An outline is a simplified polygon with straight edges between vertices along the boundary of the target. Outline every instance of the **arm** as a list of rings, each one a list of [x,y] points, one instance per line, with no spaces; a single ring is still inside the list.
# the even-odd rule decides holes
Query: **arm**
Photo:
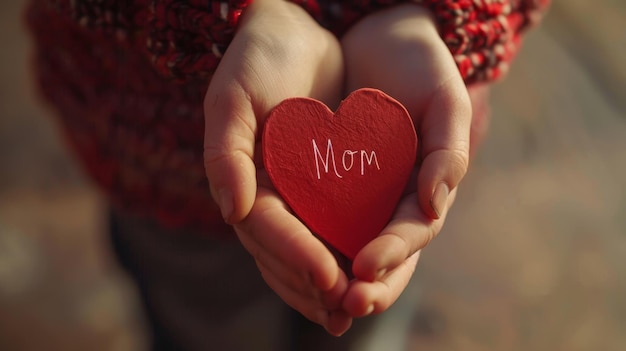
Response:
[[[280,26],[259,38],[257,28],[271,29],[278,23],[290,23],[280,19],[253,15],[260,9],[294,8],[278,2],[258,0],[246,12],[239,31],[215,74],[205,100],[207,127],[207,174],[211,182],[213,195],[220,204],[226,219],[233,223],[242,242],[255,258],[266,281],[285,301],[308,317],[335,333],[348,328],[350,317],[383,311],[393,303],[407,284],[417,262],[419,252],[439,231],[456,193],[456,188],[466,171],[472,146],[484,135],[486,118],[472,116],[472,107],[485,106],[486,88],[480,84],[468,87],[464,84],[497,77],[488,73],[491,65],[466,73],[456,55],[450,53],[450,44],[442,39],[439,21],[423,8],[412,4],[401,5],[372,14],[353,26],[343,38],[342,43],[347,72],[347,92],[366,85],[383,89],[404,103],[411,113],[421,136],[422,151],[415,177],[393,220],[380,236],[359,254],[354,263],[354,273],[358,279],[348,285],[347,279],[330,254],[291,214],[253,163],[256,137],[268,110],[287,96],[313,96],[334,106],[343,93],[325,94],[341,85],[342,78],[327,85],[329,77],[344,77],[340,68],[326,77],[327,67],[344,67],[342,57],[334,54],[316,58],[312,64],[298,65],[299,60],[279,60],[291,56],[307,59],[306,50],[320,51],[317,45],[296,46],[298,53],[293,53],[293,40],[285,40],[285,34],[294,34]],[[298,19],[310,24],[310,19],[300,10]],[[334,65],[328,66],[328,57],[339,59]],[[302,91],[302,82],[314,82]],[[256,60],[241,60],[240,57],[256,57]],[[278,58],[278,66],[271,61]],[[368,59],[362,60],[366,52]]]

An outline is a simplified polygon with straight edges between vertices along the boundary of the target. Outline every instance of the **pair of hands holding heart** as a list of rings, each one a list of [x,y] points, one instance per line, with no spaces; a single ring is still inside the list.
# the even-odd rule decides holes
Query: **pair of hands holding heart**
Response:
[[[455,196],[457,186],[467,170],[471,145],[483,138],[486,118],[472,118],[472,108],[485,112],[486,88],[479,86],[467,89],[448,49],[439,36],[434,20],[426,9],[413,4],[399,5],[370,15],[351,28],[340,41],[321,27],[299,6],[283,0],[256,0],[247,9],[239,24],[239,29],[211,80],[205,99],[206,130],[205,135],[205,166],[212,193],[227,221],[233,225],[240,241],[254,258],[265,281],[284,301],[309,319],[323,326],[332,334],[339,335],[348,330],[353,318],[384,311],[397,299],[408,283],[416,266],[420,250],[439,232]],[[296,96],[315,98],[335,109],[347,93],[363,87],[377,88],[392,96],[405,106],[412,118],[420,139],[416,166],[391,220],[381,233],[355,256],[352,266],[353,279],[349,280],[330,250],[294,215],[273,187],[262,165],[259,134],[270,111],[283,100]]]

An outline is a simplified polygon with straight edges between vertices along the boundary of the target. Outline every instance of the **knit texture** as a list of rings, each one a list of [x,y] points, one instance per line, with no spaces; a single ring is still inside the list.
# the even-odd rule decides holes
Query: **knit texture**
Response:
[[[252,0],[211,1],[203,0],[31,0],[25,15],[35,41],[35,71],[42,94],[58,113],[66,139],[88,173],[115,206],[158,220],[168,227],[191,227],[206,231],[220,231],[224,228],[218,210],[210,197],[202,160],[204,122],[202,100],[211,76],[234,35],[239,17]],[[437,20],[440,34],[450,50],[467,84],[497,79],[505,73],[518,48],[522,32],[539,19],[549,0],[412,0],[432,10]],[[404,1],[382,0],[321,1],[309,0],[293,0],[303,7],[321,24],[339,36],[364,15]]]

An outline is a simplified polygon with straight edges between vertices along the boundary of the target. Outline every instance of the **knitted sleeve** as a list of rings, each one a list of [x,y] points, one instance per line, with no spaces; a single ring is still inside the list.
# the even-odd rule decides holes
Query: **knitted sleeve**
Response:
[[[340,26],[339,31],[344,30],[364,15],[388,6],[403,2],[412,2],[429,8],[435,16],[438,23],[440,35],[450,50],[466,83],[495,80],[505,74],[520,45],[521,35],[526,29],[538,23],[549,4],[550,0],[375,0],[369,1],[352,0],[348,1],[326,1],[329,16],[335,16],[330,21]]]
[[[346,1],[328,0],[291,0],[305,8],[316,20],[339,36],[354,23],[367,14],[398,3],[413,2],[427,7],[433,12],[438,22],[440,34],[450,50],[464,79],[467,84],[498,79],[505,74],[519,47],[522,33],[538,21],[551,0],[350,0]],[[152,0],[144,19],[149,29],[146,45],[157,70],[163,75],[183,79],[193,76],[202,78],[209,77],[216,67],[234,34],[239,16],[252,0],[213,1],[209,0]]]
[[[158,72],[166,76],[183,79],[190,76],[207,77],[215,70],[222,56],[233,37],[238,20],[244,8],[250,4],[252,0],[213,1],[209,0],[150,0],[141,17],[147,29],[146,47]]]

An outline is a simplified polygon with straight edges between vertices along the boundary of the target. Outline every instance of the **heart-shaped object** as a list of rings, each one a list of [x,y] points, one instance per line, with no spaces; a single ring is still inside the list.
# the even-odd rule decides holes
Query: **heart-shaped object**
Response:
[[[412,121],[406,109],[397,101],[380,91],[373,89],[360,89],[349,95],[334,113],[324,104],[311,98],[291,98],[283,101],[272,110],[265,123],[262,140],[264,164],[272,182],[278,192],[301,220],[316,234],[352,260],[363,246],[378,236],[393,214],[415,162],[417,147],[417,138]]]

